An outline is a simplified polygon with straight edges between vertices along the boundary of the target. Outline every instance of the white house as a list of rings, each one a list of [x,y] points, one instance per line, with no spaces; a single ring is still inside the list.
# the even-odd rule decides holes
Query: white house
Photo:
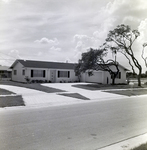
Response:
[[[30,79],[32,81],[37,81],[41,80],[54,83],[55,82],[74,82],[79,80],[74,71],[75,65],[74,63],[70,63],[52,62],[39,61],[27,60],[16,60],[12,65],[10,68],[12,68],[12,79],[13,81],[22,82],[26,82],[26,78]],[[110,84],[113,82],[109,73],[105,71],[94,71],[94,75],[89,77],[88,72],[82,74],[81,77],[80,81],[85,82],[89,82],[106,84]],[[120,65],[119,64],[119,69],[120,71],[117,78],[115,83],[126,83],[126,73],[127,69]]]
[[[26,78],[28,78],[32,81],[42,80],[45,81],[49,82],[49,81],[54,83],[55,82],[73,82],[78,80],[78,78],[75,74],[74,70],[75,64],[69,63],[51,62],[40,61],[24,60],[16,60],[12,65],[10,68],[12,68],[12,80],[15,81],[22,82],[26,82]]]

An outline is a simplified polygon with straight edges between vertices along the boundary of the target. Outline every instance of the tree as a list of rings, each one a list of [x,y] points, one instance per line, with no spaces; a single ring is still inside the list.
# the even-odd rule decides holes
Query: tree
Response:
[[[144,43],[143,45],[142,54],[141,55],[145,63],[146,68],[147,66],[147,57],[145,57],[145,47],[147,47],[147,43]]]
[[[105,62],[104,58],[107,54],[107,50],[105,48],[103,49],[94,49],[90,48],[90,50],[88,52],[82,53],[82,57],[79,61],[75,68],[75,71],[76,75],[80,76],[80,74],[85,72],[88,71],[89,76],[92,76],[94,70],[99,71],[97,70],[107,71],[109,72],[112,78],[112,85],[116,84],[115,83],[115,79],[117,76],[119,72],[118,63],[111,59],[110,59],[106,61]],[[112,66],[113,66],[117,69],[113,70],[112,70]]]
[[[137,74],[138,80],[138,86],[141,86],[141,79],[142,67],[139,63],[139,62],[136,57],[135,58],[134,52],[132,47],[134,43],[140,34],[138,31],[139,30],[131,30],[131,28],[127,25],[121,24],[123,25],[119,25],[113,30],[109,31],[108,35],[107,36],[105,45],[113,51],[115,50],[116,51],[121,53],[127,58],[132,69],[133,73],[135,73],[135,66],[138,70],[138,76]]]

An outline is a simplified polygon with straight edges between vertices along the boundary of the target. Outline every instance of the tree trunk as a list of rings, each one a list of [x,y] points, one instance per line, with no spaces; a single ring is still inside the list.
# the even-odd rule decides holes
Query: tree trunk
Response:
[[[112,85],[115,85],[115,78],[113,76],[112,81]]]
[[[139,73],[137,77],[138,77],[138,86],[141,86],[141,75],[142,69],[139,69]]]

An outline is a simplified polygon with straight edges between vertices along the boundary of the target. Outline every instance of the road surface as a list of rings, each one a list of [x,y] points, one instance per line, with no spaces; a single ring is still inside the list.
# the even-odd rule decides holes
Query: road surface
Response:
[[[3,150],[68,150],[97,150],[102,147],[142,134],[147,132],[147,97],[139,97],[132,98],[113,100],[102,101],[83,104],[70,105],[57,107],[35,108],[28,108],[4,110],[0,110],[0,149]]]

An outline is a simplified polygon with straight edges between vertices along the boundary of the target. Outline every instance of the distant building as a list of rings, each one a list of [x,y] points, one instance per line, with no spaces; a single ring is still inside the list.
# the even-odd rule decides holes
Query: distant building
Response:
[[[12,76],[12,69],[11,69],[7,66],[0,66],[0,80],[10,80]]]
[[[12,69],[12,79],[13,81],[22,82],[27,82],[27,80],[34,82],[39,81],[43,81],[55,83],[58,82],[74,82],[80,80],[77,78],[79,77],[75,75],[75,70],[74,72],[75,65],[74,63],[70,63],[52,62],[39,61],[27,60],[16,60],[12,65],[10,68]],[[89,76],[87,71],[81,75],[81,77],[80,81],[84,82],[88,82],[106,84],[110,84],[113,82],[109,73],[105,71],[94,71],[93,74],[93,76]],[[120,71],[115,81],[115,83],[126,83],[126,71],[128,71],[126,68],[120,65],[118,66]],[[112,68],[113,70],[113,65]]]

